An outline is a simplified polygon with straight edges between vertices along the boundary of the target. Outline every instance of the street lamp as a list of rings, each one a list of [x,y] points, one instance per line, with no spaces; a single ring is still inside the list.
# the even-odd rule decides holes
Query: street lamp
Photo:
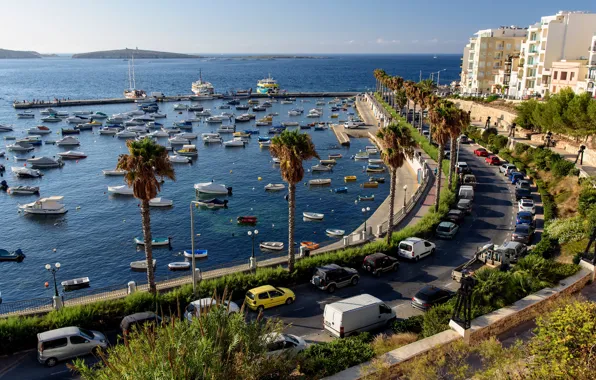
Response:
[[[251,257],[254,261],[255,255],[255,247],[254,245],[255,239],[258,234],[258,230],[255,229],[253,233],[253,231],[249,231],[247,232],[248,236],[252,238],[252,252]]]
[[[60,269],[61,265],[58,261],[57,263],[54,264],[54,266],[53,268],[50,264],[46,264],[45,267],[45,269],[52,273],[54,282],[55,296],[56,297],[58,297],[59,296],[57,287],[56,276],[56,272]]]
[[[461,142],[461,136],[460,136],[456,139],[457,143],[457,148],[456,161],[456,165],[459,161],[460,144]]]
[[[193,286],[193,295],[196,295],[196,286],[197,278],[196,280],[195,253],[196,255],[195,248],[195,242],[194,223],[194,219],[193,206],[198,207],[199,202],[195,201],[190,201],[190,210],[191,232],[191,264],[192,274],[191,274]]]
[[[366,208],[363,207],[361,211],[362,211],[363,215],[364,214],[370,211],[370,207],[366,207]],[[365,219],[364,226],[365,237],[367,234],[367,219]]]
[[[403,201],[404,213],[405,213],[407,195],[407,191],[408,187],[407,185],[404,185],[403,190],[404,188],[404,203]]]

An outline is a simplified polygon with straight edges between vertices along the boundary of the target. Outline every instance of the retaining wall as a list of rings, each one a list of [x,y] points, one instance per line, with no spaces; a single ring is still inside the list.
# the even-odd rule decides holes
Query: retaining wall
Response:
[[[498,127],[503,129],[509,127],[517,116],[515,112],[507,111],[481,104],[470,101],[455,99],[450,99],[461,109],[467,111],[471,111],[471,118],[472,122],[483,123],[486,121],[487,117],[491,117],[491,125],[492,127],[496,121]]]

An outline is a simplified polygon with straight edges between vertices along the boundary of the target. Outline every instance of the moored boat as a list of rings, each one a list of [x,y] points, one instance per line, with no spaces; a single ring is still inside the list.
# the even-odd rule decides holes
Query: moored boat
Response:
[[[61,158],[66,159],[82,159],[87,157],[87,156],[84,152],[76,151],[68,151],[64,152],[59,152],[58,154]]]
[[[195,249],[194,252],[194,257],[197,258],[203,258],[208,257],[208,250],[204,249]],[[183,253],[184,257],[188,258],[192,258],[193,254],[193,251],[189,249],[188,250],[184,250]]]
[[[285,189],[285,185],[283,184],[277,184],[269,183],[263,188],[268,191],[280,191]]]
[[[373,173],[381,173],[385,171],[385,168],[381,166],[377,165],[368,165],[366,168],[366,172]]]
[[[14,167],[14,165],[11,169],[12,173],[16,175],[17,177],[22,178],[37,178],[43,176],[43,175],[39,170],[27,168],[28,167]]]
[[[90,287],[90,281],[89,277],[81,277],[83,278],[79,278],[63,281],[61,282],[62,288],[63,286],[64,291],[71,291],[85,288]]]
[[[189,262],[183,261],[181,262],[173,262],[168,264],[168,269],[173,271],[184,270],[189,270],[191,265]]]
[[[151,243],[152,246],[166,246],[171,245],[171,238],[169,237],[162,238],[160,237],[155,237],[157,238],[152,238]],[[145,245],[145,243],[144,239],[137,237],[135,239],[134,237],[134,242],[138,245]]]
[[[175,155],[170,155],[169,157],[168,155],[168,160],[172,163],[186,163],[184,164],[191,163],[191,161],[192,161],[190,157]]]
[[[31,128],[27,129],[27,133],[33,135],[44,135],[52,133],[52,132],[48,127],[41,125],[43,126],[38,126]]]
[[[365,188],[377,188],[378,186],[378,182],[374,181],[370,181],[372,182],[367,182],[363,183],[362,187]]]
[[[50,196],[52,197],[38,199],[37,201],[27,204],[23,205],[19,205],[19,209],[23,212],[28,214],[49,215],[54,215],[63,214],[67,212],[67,210],[64,205],[59,202],[63,200],[63,196]]]
[[[109,170],[111,169],[105,169],[107,170],[102,170],[103,175],[108,176],[122,176],[126,175],[127,171],[125,170],[115,169]]]
[[[275,251],[279,251],[284,249],[284,243],[282,242],[261,242],[259,245],[261,249],[266,250]]]
[[[344,176],[344,181],[347,182],[355,182],[357,179],[357,177],[353,175],[349,175],[351,176]]]
[[[332,167],[331,166],[323,165],[315,165],[311,167],[311,171],[314,172],[327,172],[332,171]]]
[[[213,208],[227,208],[228,200],[221,200],[217,198],[211,198],[213,199],[203,200],[199,200],[198,199],[197,204],[204,207]]]
[[[331,179],[314,179],[308,181],[308,184],[312,186],[321,186],[330,185],[331,183]]]
[[[12,252],[2,249],[0,249],[0,261],[9,261],[22,262],[26,256],[22,251],[21,249],[18,249]]]
[[[147,271],[148,267],[147,264],[147,260],[141,260],[137,261],[130,262],[130,266],[131,270],[140,271]],[[152,259],[152,264],[155,269],[156,266],[156,259]]]
[[[302,247],[304,247],[309,250],[314,250],[319,248],[320,246],[318,243],[310,241],[304,241],[300,243],[301,248]]]
[[[202,194],[226,195],[232,195],[232,187],[227,187],[223,184],[219,184],[212,182],[208,182],[206,183],[198,183],[194,185],[194,187],[197,193]]]
[[[255,216],[241,216],[237,217],[237,223],[240,224],[255,225],[257,222],[257,217]]]
[[[28,159],[27,158],[27,163],[33,168],[52,168],[61,167],[65,164],[64,163],[61,158],[55,159],[48,157],[36,157]]]
[[[149,201],[149,206],[152,207],[169,207],[173,206],[173,200],[170,200],[165,198],[157,197],[158,198],[154,198]]]
[[[307,212],[303,212],[303,217],[307,219],[314,220],[323,220],[324,216],[325,215],[321,213]]]
[[[108,192],[113,194],[124,195],[134,195],[133,190],[133,189],[125,185],[121,185],[119,186],[108,186]]]
[[[370,177],[369,180],[369,182],[372,182],[385,183],[385,178],[383,177]]]
[[[40,187],[28,186],[15,186],[7,189],[7,193],[13,195],[28,195],[39,194]]]
[[[326,234],[330,236],[336,237],[340,237],[344,235],[345,235],[345,230],[337,229],[326,229]]]
[[[344,186],[342,187],[340,187],[333,189],[333,192],[338,193],[347,193],[348,191],[348,187]]]

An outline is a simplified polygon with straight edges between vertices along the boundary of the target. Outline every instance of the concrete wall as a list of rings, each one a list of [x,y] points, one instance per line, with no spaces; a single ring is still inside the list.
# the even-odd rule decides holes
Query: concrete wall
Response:
[[[514,112],[506,111],[491,107],[471,101],[456,99],[451,100],[461,109],[467,111],[471,111],[471,115],[472,123],[484,123],[489,115],[491,118],[491,125],[497,122],[498,127],[502,129],[508,128],[516,117],[517,116]]]

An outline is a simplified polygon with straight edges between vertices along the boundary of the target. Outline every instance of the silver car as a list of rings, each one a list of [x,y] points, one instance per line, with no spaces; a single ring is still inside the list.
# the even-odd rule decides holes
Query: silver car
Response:
[[[108,344],[107,340],[102,333],[72,326],[43,332],[38,334],[38,361],[50,367],[54,366],[61,361],[93,353],[98,346],[103,349],[107,348]]]

